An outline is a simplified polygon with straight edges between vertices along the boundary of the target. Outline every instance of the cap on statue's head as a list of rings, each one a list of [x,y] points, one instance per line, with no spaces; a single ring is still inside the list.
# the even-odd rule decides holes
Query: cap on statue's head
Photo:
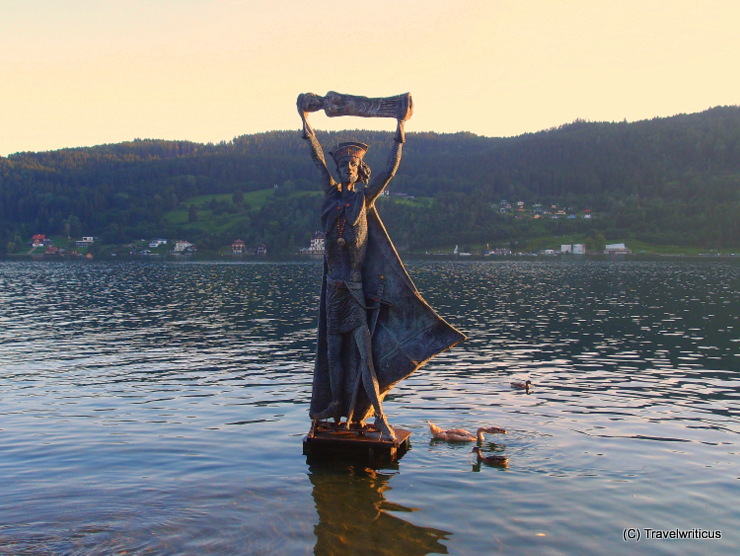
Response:
[[[346,159],[355,158],[362,160],[369,147],[368,145],[360,142],[345,142],[337,145],[328,152],[332,157],[337,165],[342,161]]]

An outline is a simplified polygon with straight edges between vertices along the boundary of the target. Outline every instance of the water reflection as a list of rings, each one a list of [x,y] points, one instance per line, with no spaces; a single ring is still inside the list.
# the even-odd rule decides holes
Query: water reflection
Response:
[[[314,553],[318,555],[349,554],[388,555],[402,554],[410,556],[434,553],[447,555],[448,551],[443,542],[451,536],[450,532],[416,525],[388,512],[413,512],[417,510],[387,501],[385,493],[391,489],[390,482],[393,474],[360,466],[352,466],[324,464],[312,464],[309,469],[309,477],[313,487],[313,496],[319,520],[315,528],[316,542]]]

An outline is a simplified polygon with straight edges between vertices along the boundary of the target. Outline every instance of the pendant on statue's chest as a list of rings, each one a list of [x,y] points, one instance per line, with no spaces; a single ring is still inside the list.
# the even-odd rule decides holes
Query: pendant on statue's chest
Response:
[[[337,241],[337,243],[340,247],[344,247],[346,243],[346,241],[345,239],[340,237]]]

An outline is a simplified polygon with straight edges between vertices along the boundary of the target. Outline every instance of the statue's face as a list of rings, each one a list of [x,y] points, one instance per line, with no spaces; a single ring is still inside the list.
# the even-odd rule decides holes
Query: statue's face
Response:
[[[358,179],[359,159],[355,158],[349,158],[341,161],[337,167],[341,183],[345,185],[350,184],[354,184]]]

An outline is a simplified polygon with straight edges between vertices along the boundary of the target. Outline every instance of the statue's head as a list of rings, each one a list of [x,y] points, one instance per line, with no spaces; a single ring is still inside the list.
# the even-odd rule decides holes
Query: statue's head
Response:
[[[347,186],[353,186],[356,182],[365,183],[369,182],[370,172],[370,167],[363,161],[364,156],[368,149],[368,145],[360,142],[345,142],[335,146],[329,153],[335,161],[341,184]]]

